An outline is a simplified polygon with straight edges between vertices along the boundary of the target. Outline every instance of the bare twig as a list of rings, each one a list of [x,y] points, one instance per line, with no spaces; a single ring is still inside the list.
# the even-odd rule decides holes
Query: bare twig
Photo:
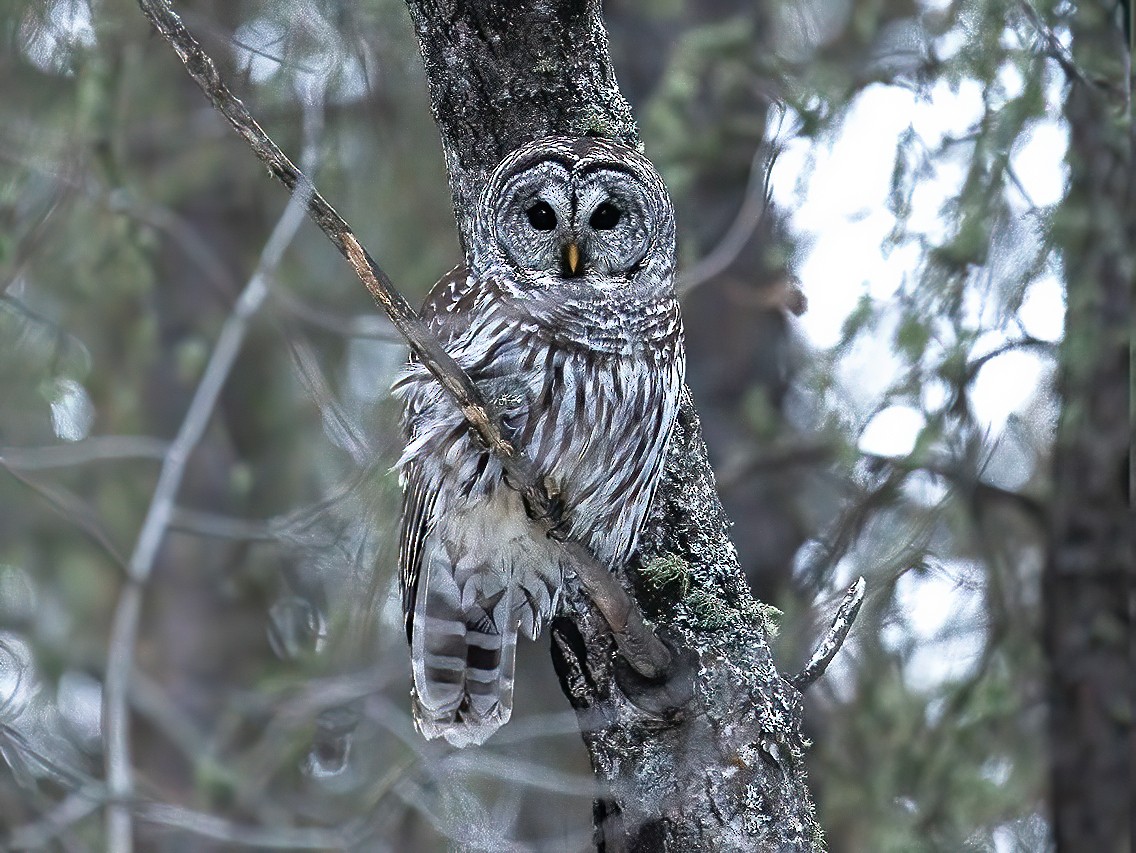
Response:
[[[680,296],[685,296],[700,285],[716,277],[728,269],[748,243],[762,221],[770,204],[768,178],[776,159],[776,152],[765,158],[765,149],[759,149],[752,158],[744,199],[732,223],[718,244],[704,257],[679,277],[676,288]]]
[[[224,325],[174,441],[167,450],[152,499],[127,568],[127,575],[113,618],[104,695],[104,745],[107,769],[106,780],[113,801],[108,808],[106,830],[107,849],[113,853],[128,853],[132,848],[133,827],[128,801],[133,793],[133,774],[130,751],[128,697],[144,589],[174,513],[176,499],[189,458],[205,432],[218,399],[241,348],[250,318],[257,312],[267,296],[270,277],[303,220],[311,185],[301,179],[295,183],[295,192],[265,246],[256,269]],[[314,140],[319,110],[312,104],[305,109],[306,155],[314,162],[316,147]]]
[[[185,256],[204,276],[203,280],[220,293],[232,297],[239,283],[232,280],[227,268],[218,254],[194,226],[171,209],[135,197],[121,187],[109,188],[93,179],[55,170],[30,158],[17,155],[7,148],[14,144],[5,139],[0,139],[0,162],[7,162],[59,184],[72,193],[80,193],[112,213],[128,217],[168,235]],[[14,274],[0,286],[1,294],[19,275]]]
[[[35,850],[48,849],[52,841],[101,807],[103,798],[97,793],[80,790],[70,794],[34,822],[13,829],[8,837],[5,849],[18,850]]]
[[[174,530],[204,537],[242,541],[275,541],[276,537],[269,522],[255,519],[245,519],[180,507],[175,507],[169,526]]]
[[[0,447],[0,463],[11,469],[22,470],[39,470],[73,466],[92,462],[131,459],[163,459],[170,443],[160,439],[144,436],[97,436],[73,443],[41,447]]]
[[[1041,501],[1029,495],[994,485],[981,479],[981,471],[969,472],[960,465],[951,465],[952,460],[938,461],[927,459],[918,461],[899,457],[891,457],[861,452],[860,456],[872,464],[906,474],[922,471],[945,479],[961,491],[970,493],[974,496],[998,500],[1017,507],[1029,518],[1038,524],[1045,523],[1045,506]]]
[[[901,475],[923,472],[946,480],[960,491],[978,497],[1006,503],[1017,507],[1031,519],[1040,522],[1044,519],[1044,505],[1035,497],[998,486],[981,479],[981,471],[971,472],[951,457],[939,459],[895,457],[861,451],[857,451],[858,457],[878,469],[887,469]],[[727,491],[757,474],[800,465],[827,465],[839,459],[843,448],[837,443],[822,440],[789,443],[771,448],[743,459],[724,471],[718,479],[719,487]],[[983,363],[1005,352],[1025,346],[1049,347],[1047,342],[1024,343],[1013,342],[977,360]],[[875,506],[875,498],[867,502],[868,509]],[[858,515],[860,511],[858,506],[851,511],[851,515]],[[887,483],[882,491],[886,492],[894,483]]]
[[[357,465],[362,466],[375,455],[375,450],[362,430],[352,422],[335,396],[329,383],[323,373],[312,347],[308,341],[293,329],[285,338],[299,378],[309,397],[321,413],[325,430],[336,444],[348,452]]]
[[[1091,84],[1082,71],[1078,68],[1071,55],[1054,32],[1042,19],[1029,0],[1019,0],[1018,5],[1023,14],[1034,28],[1044,44],[1045,54],[1057,62],[1071,82],[1077,82],[1085,85],[1091,89]]]
[[[514,755],[500,756],[488,752],[480,753],[454,751],[445,755],[440,763],[444,777],[453,774],[493,778],[543,791],[571,796],[594,797],[598,790],[597,781],[592,775],[584,776],[541,763],[525,760]]]
[[[1040,350],[1050,355],[1056,355],[1057,344],[1027,335],[1022,338],[1008,341],[991,351],[968,362],[965,369],[965,382],[969,383],[974,380],[981,368],[991,361],[1007,353],[1024,349],[1033,349]]]
[[[173,805],[148,803],[136,805],[136,810],[141,820],[183,830],[199,836],[222,842],[227,846],[252,847],[263,849],[290,850],[313,850],[346,849],[349,845],[347,834],[339,830],[314,829],[297,827],[275,829],[237,824],[215,816]]]
[[[345,337],[369,339],[388,343],[405,344],[404,338],[392,328],[388,319],[384,315],[368,314],[349,316],[341,315],[307,303],[294,294],[282,289],[273,291],[273,303],[298,321],[321,330]]]
[[[61,486],[42,483],[25,473],[21,472],[18,466],[10,464],[6,458],[0,457],[0,468],[7,470],[10,475],[40,495],[62,517],[85,533],[119,566],[125,568],[126,561],[110,538],[95,510],[83,499]]]
[[[497,413],[488,405],[469,377],[427,329],[405,298],[394,287],[392,281],[360,244],[348,224],[314,188],[306,199],[307,213],[348,260],[376,302],[382,307],[419,359],[455,401],[478,436],[501,461],[509,485],[523,494],[545,532],[551,532],[561,520],[545,483],[529,459],[502,436]],[[307,179],[258,125],[242,102],[227,88],[213,62],[165,0],[138,0],[142,11],[178,55],[193,79],[276,178],[293,191]],[[581,544],[568,540],[563,542],[582,586],[611,629],[622,654],[638,673],[650,678],[663,677],[672,660],[668,648],[649,630],[633,600],[605,567]]]
[[[865,579],[861,576],[850,586],[838,608],[830,628],[811,656],[805,667],[797,674],[788,679],[797,689],[803,692],[823,674],[845,641],[863,602],[866,588]]]

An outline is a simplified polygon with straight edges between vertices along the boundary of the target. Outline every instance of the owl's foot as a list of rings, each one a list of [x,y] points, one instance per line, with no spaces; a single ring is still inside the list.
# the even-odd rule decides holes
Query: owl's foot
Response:
[[[528,489],[518,489],[526,514],[531,520],[548,527],[547,535],[556,541],[565,541],[570,535],[570,521],[565,516],[566,505],[554,481],[549,477],[544,477],[544,495],[532,495]],[[507,484],[516,489],[510,481],[506,472],[505,479]]]

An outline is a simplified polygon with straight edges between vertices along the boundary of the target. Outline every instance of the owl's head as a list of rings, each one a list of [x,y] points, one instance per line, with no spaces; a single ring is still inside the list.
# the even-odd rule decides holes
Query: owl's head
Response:
[[[483,193],[471,261],[475,270],[505,272],[510,285],[520,291],[611,291],[628,287],[652,292],[639,295],[670,295],[674,270],[675,241],[673,208],[660,175],[643,155],[625,145],[594,138],[547,137],[528,144],[513,152],[498,166]]]

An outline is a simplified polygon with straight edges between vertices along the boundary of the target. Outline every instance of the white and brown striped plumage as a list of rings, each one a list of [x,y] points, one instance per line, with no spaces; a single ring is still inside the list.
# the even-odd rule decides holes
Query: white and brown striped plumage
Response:
[[[422,310],[424,320],[502,414],[506,432],[558,489],[573,536],[610,567],[622,566],[632,552],[656,482],[677,409],[684,368],[681,321],[674,293],[674,214],[661,179],[644,156],[619,144],[593,139],[548,138],[522,147],[498,167],[484,192],[466,267],[455,269],[435,286]],[[555,607],[565,567],[559,544],[546,538],[528,518],[519,496],[502,482],[501,467],[472,437],[459,410],[422,366],[412,363],[394,387],[406,406],[403,424],[408,443],[399,463],[405,490],[400,556],[400,575],[414,680],[415,719],[422,733],[461,746],[485,741],[511,714],[515,642],[518,629],[535,639]]]

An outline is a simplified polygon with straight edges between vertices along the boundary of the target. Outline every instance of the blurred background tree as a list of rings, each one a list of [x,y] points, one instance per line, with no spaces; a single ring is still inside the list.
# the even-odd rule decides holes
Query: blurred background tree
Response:
[[[141,849],[389,849],[582,850],[590,847],[591,773],[543,645],[520,648],[516,719],[481,751],[453,752],[418,738],[409,723],[407,661],[395,594],[397,416],[387,390],[406,353],[324,237],[283,215],[288,201],[203,98],[130,0],[32,0],[0,5],[0,758],[0,840],[12,848],[101,849],[103,800],[102,695],[113,648],[109,630],[170,443],[200,427],[141,601],[141,625],[129,681]],[[741,555],[757,595],[780,608],[782,669],[799,666],[843,587],[864,573],[870,594],[846,651],[808,697],[811,777],[831,851],[1049,850],[1041,583],[1059,402],[1053,389],[1077,224],[1098,199],[1069,191],[1069,171],[1092,152],[1071,148],[1066,100],[1082,68],[1068,1],[608,0],[606,11],[617,73],[678,207],[690,380]],[[194,0],[176,6],[268,132],[298,159],[404,291],[418,297],[459,258],[441,155],[406,9],[397,0]],[[1095,116],[1127,115],[1124,70]],[[1114,253],[1131,278],[1131,239]],[[1123,64],[1122,43],[1097,50]]]

